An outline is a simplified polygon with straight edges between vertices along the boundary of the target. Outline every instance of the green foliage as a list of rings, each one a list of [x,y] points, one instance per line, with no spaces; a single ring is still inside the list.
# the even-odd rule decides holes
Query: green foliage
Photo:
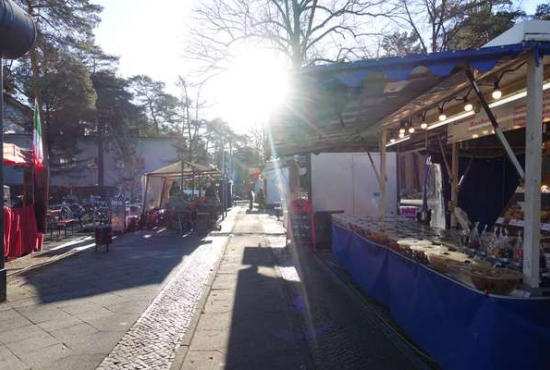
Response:
[[[181,119],[177,112],[179,103],[177,98],[165,92],[165,83],[154,80],[148,76],[144,75],[137,75],[130,78],[130,85],[135,97],[136,104],[143,109],[146,114],[148,121],[147,133],[151,133],[155,135],[170,134],[178,131],[177,126]]]
[[[383,36],[381,46],[384,50],[387,56],[404,56],[409,54],[413,54],[422,52],[422,47],[420,43],[419,37],[413,32],[409,33],[405,31],[403,32],[397,31],[391,34]]]
[[[546,20],[550,20],[550,5],[549,3],[545,3],[543,4],[539,4],[536,9],[534,16],[535,19]]]
[[[48,133],[49,146],[68,151],[74,148],[75,141],[61,139],[57,136],[67,136],[72,137],[84,134],[89,125],[89,121],[92,116],[97,96],[93,88],[89,70],[82,61],[73,56],[62,51],[57,51],[52,48],[46,48],[47,57],[40,62],[40,73],[34,77],[31,72],[32,68],[28,59],[21,62],[14,72],[17,86],[28,98],[30,104],[32,105],[35,96],[40,96],[43,110],[42,121]]]
[[[36,97],[41,104],[44,133],[48,139],[48,147],[60,149],[70,154],[75,148],[75,140],[64,140],[63,137],[81,135],[86,131],[93,113],[97,96],[93,88],[89,69],[85,65],[83,56],[90,52],[93,42],[93,28],[100,22],[99,14],[102,8],[88,0],[16,0],[16,2],[32,16],[37,26],[37,42],[35,47],[26,58],[20,60],[13,72],[15,88],[26,95],[31,105]]]
[[[527,15],[521,10],[512,8],[510,1],[481,1],[474,4],[466,4],[462,7],[467,16],[464,20],[456,25],[453,29],[449,31],[449,36],[448,49],[462,49],[479,47],[485,44],[494,38],[512,27],[516,21],[525,17]]]
[[[116,76],[115,72],[110,70],[102,70],[93,74],[92,79],[94,88],[97,93],[98,97],[96,104],[97,126],[94,131],[103,130],[103,134],[110,133],[116,141],[122,155],[126,159],[130,158],[134,151],[132,140],[130,138],[134,132],[139,132],[140,128],[146,125],[147,119],[142,109],[133,103],[133,95],[129,90],[129,80]]]

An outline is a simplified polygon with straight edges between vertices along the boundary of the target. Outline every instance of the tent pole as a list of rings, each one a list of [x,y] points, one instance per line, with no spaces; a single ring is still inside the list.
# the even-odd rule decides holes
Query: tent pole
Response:
[[[542,119],[543,97],[543,66],[542,61],[536,51],[527,62],[527,94],[526,103],[527,107],[526,126],[525,165],[526,170],[524,183],[525,187],[524,246],[523,267],[524,283],[532,289],[538,289],[540,280],[539,270],[540,266],[540,233],[541,195],[540,191],[541,183],[542,159]]]
[[[380,207],[379,205],[380,213],[380,217],[383,222],[386,215],[386,185],[387,181],[386,158],[387,131],[384,129],[381,134],[379,143],[380,157],[380,176],[381,180],[380,187]]]
[[[164,198],[165,189],[167,178],[163,177],[163,183],[161,189],[161,194],[160,199],[159,208],[162,208],[162,205]]]
[[[453,142],[452,147],[452,173],[451,196],[451,227],[456,229],[457,225],[457,219],[454,213],[454,208],[458,206],[458,160],[459,156],[458,149],[458,144]]]
[[[146,173],[145,192],[144,190],[143,202],[142,215],[142,219],[144,219],[144,217],[146,210],[146,205],[148,189],[149,181],[149,175],[147,174]]]
[[[4,230],[4,213],[2,207],[2,212],[0,212],[0,281],[0,302],[6,301],[7,291],[6,278],[5,259]],[[0,52],[0,152],[2,156],[2,160],[0,162],[0,197],[2,201],[2,205],[4,205],[4,190],[3,167],[3,128],[3,113],[4,109],[3,104],[3,72],[2,55]]]

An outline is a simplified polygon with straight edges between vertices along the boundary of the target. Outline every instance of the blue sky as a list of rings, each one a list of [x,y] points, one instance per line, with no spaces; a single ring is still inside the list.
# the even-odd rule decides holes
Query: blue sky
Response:
[[[178,75],[186,76],[193,72],[189,61],[185,60],[186,31],[191,20],[190,10],[194,3],[201,0],[93,0],[103,6],[102,21],[96,32],[97,40],[104,50],[120,57],[120,70],[123,75],[128,76],[139,74],[146,74],[155,79],[164,81],[173,94],[179,93],[174,85]],[[206,98],[213,107],[211,115],[221,116],[237,127],[243,122],[243,117],[238,114],[244,110],[235,103],[234,97],[223,102],[224,97],[235,95],[230,86],[236,85],[229,78],[229,82],[212,83],[205,92]],[[513,2],[531,14],[537,5],[545,0],[525,0]]]
[[[146,74],[170,84],[174,82],[179,74],[185,75],[188,68],[183,57],[183,52],[185,45],[185,36],[190,6],[193,0],[95,0],[95,2],[103,6],[102,22],[96,32],[97,41],[107,52],[121,57],[120,64],[121,72],[127,76],[137,74]]]

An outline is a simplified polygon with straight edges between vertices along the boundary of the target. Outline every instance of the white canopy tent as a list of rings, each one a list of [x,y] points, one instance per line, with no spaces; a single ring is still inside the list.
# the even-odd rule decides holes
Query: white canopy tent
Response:
[[[155,208],[162,208],[167,202],[170,190],[174,182],[179,179],[183,179],[193,177],[216,179],[223,177],[223,173],[214,168],[185,161],[179,161],[143,175],[142,180],[144,192],[143,197],[143,211],[145,212]]]

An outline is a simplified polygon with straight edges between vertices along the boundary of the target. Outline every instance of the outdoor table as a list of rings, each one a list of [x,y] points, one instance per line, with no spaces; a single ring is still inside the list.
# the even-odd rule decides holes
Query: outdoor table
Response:
[[[530,298],[490,295],[485,294],[381,245],[372,242],[352,231],[333,223],[332,242],[332,256],[348,270],[352,277],[367,293],[387,306],[398,325],[444,369],[539,369],[548,368],[550,361],[548,354],[550,346],[550,298]]]

